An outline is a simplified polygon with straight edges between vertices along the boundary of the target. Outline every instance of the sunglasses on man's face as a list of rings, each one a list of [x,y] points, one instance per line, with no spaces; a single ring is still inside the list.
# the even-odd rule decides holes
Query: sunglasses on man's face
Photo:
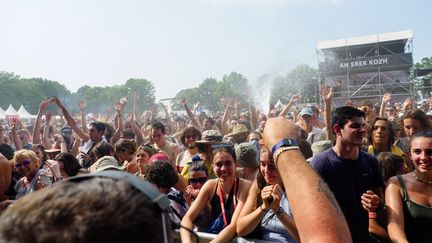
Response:
[[[25,167],[30,166],[28,165],[32,162],[29,160],[26,160],[22,161],[22,163],[17,163],[15,164],[15,168],[19,169],[23,167],[23,166]]]
[[[189,178],[189,184],[193,184],[198,183],[203,184],[207,181],[207,177],[201,177],[197,178]]]

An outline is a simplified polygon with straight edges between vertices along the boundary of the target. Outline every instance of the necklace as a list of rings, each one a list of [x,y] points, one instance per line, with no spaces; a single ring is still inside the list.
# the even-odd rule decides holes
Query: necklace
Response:
[[[414,179],[416,179],[416,180],[426,184],[432,185],[432,180],[423,178],[418,176],[415,171],[412,175],[413,175]]]

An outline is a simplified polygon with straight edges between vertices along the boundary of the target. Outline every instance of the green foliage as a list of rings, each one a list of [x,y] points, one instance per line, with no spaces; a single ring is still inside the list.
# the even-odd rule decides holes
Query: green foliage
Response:
[[[188,104],[191,109],[195,103],[200,102],[203,108],[212,111],[218,111],[223,109],[219,98],[224,97],[226,101],[238,99],[245,105],[248,98],[245,94],[249,92],[250,88],[248,81],[243,75],[235,72],[233,72],[228,75],[223,76],[222,80],[219,81],[213,78],[206,78],[199,86],[199,87],[181,90],[174,98],[174,109],[184,109],[178,104],[181,99],[185,98]]]
[[[317,93],[318,91],[318,69],[313,68],[306,64],[303,64],[298,66],[289,72],[285,76],[281,76],[274,78],[271,93],[271,103],[276,103],[278,99],[284,102],[288,102],[291,96],[294,94],[300,93],[302,97],[301,102],[316,102],[317,97],[319,97]]]
[[[37,113],[41,101],[57,95],[70,111],[74,113],[79,111],[78,102],[80,100],[86,101],[86,111],[94,113],[105,112],[110,107],[114,107],[115,103],[123,97],[128,96],[129,101],[125,111],[132,110],[132,102],[131,95],[132,91],[136,92],[139,96],[140,104],[137,106],[142,109],[144,108],[148,109],[150,104],[145,103],[146,97],[150,97],[153,101],[155,90],[153,84],[149,81],[145,79],[128,79],[124,85],[119,85],[100,87],[91,87],[87,85],[80,87],[76,93],[72,93],[63,85],[55,81],[37,78],[24,79],[14,73],[0,72],[0,106],[5,110],[11,103],[17,110],[22,103],[28,111],[33,114]],[[58,111],[54,105],[50,105],[48,109]]]

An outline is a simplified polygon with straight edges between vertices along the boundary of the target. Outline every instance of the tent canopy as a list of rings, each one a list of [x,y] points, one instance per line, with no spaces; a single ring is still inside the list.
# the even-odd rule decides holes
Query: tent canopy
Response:
[[[31,114],[25,109],[23,105],[22,104],[17,112],[17,115],[18,113],[20,119],[32,119],[36,117],[36,116]]]
[[[6,111],[5,112],[6,115],[17,115],[17,112],[11,104],[10,104]]]

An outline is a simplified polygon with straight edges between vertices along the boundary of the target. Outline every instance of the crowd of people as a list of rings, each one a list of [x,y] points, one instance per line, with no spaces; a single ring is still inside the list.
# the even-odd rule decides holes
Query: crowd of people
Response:
[[[182,242],[192,242],[203,233],[211,234],[214,242],[432,242],[432,148],[431,114],[432,102],[418,108],[412,97],[396,107],[390,94],[385,94],[378,108],[367,100],[357,105],[348,100],[345,106],[333,107],[331,87],[324,85],[320,88],[323,108],[316,104],[306,104],[298,110],[299,95],[293,95],[287,105],[279,110],[273,108],[266,114],[258,110],[251,104],[243,104],[221,101],[225,111],[208,115],[189,108],[185,98],[180,103],[188,116],[172,115],[162,103],[160,113],[155,107],[138,115],[139,96],[134,96],[131,111],[125,112],[126,102],[124,98],[113,105],[116,113],[97,118],[88,116],[84,100],[79,102],[80,114],[73,115],[58,97],[54,97],[41,101],[35,122],[27,124],[15,118],[0,123],[0,242],[84,242],[101,241],[108,242],[129,241],[172,242],[176,231]],[[47,109],[49,105],[58,107],[60,119],[56,119]]]

